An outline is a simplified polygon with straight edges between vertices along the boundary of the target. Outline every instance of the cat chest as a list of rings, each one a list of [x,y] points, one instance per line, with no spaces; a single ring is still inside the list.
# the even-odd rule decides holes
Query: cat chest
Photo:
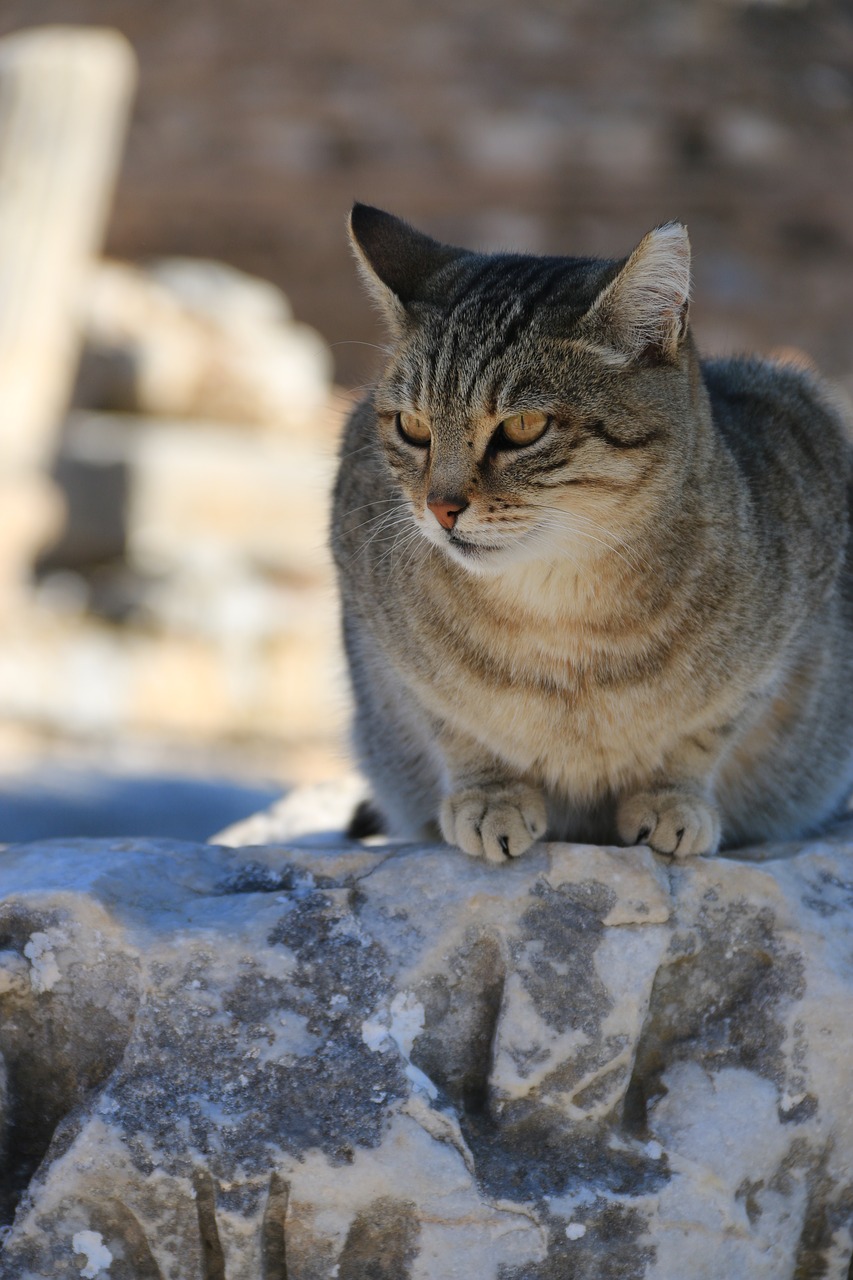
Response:
[[[615,788],[658,767],[672,744],[674,728],[686,711],[664,680],[615,678],[607,663],[583,665],[567,656],[562,662],[513,670],[484,664],[466,670],[438,667],[423,694],[432,712],[459,732],[475,740],[517,770],[534,775],[550,785],[597,793],[604,787]]]

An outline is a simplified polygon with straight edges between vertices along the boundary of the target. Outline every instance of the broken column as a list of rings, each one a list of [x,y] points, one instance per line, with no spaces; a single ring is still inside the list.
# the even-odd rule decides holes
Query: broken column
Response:
[[[80,350],[79,294],[103,237],[135,78],[135,61],[129,45],[116,31],[49,27],[19,33],[0,41],[0,503],[3,513],[3,535],[0,552],[0,617],[8,618],[19,602],[34,556],[57,531],[61,518],[61,501],[47,473],[54,451],[57,427],[67,404]]]

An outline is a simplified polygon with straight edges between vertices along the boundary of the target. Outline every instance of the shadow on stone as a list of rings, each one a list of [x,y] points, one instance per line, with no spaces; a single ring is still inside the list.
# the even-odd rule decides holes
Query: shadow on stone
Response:
[[[135,1215],[124,1203],[116,1199],[91,1203],[87,1210],[88,1218],[93,1229],[99,1232],[114,1254],[109,1269],[110,1280],[166,1280],[152,1253],[144,1229]],[[120,1250],[115,1247],[120,1242]]]
[[[263,1273],[262,1280],[288,1280],[285,1222],[288,1208],[290,1191],[288,1183],[274,1172],[271,1177],[268,1198],[262,1222],[262,1257]]]
[[[10,1222],[16,1206],[54,1140],[57,1155],[73,1139],[73,1113],[107,1079],[121,1059],[133,1029],[138,997],[138,967],[128,954],[93,936],[80,939],[78,926],[60,912],[44,913],[23,911],[14,901],[0,905],[0,947],[16,979],[0,994],[0,1052],[6,1068],[7,1110],[6,1143],[0,1159],[0,1221]],[[53,953],[71,941],[76,931],[77,961],[61,975]]]
[[[648,1112],[665,1092],[664,1073],[677,1062],[699,1062],[709,1072],[737,1066],[754,1072],[795,1094],[804,1093],[805,1079],[783,1081],[785,1066],[783,1047],[787,1035],[785,1005],[803,997],[803,959],[784,942],[771,910],[742,903],[728,904],[723,911],[710,902],[702,910],[694,932],[674,936],[669,957],[656,976],[646,1020],[637,1047],[633,1070],[623,1109],[623,1129],[634,1137],[648,1136]],[[780,1120],[797,1123],[814,1112],[807,1093],[797,1113],[780,1112]]]
[[[449,959],[446,973],[433,974],[418,988],[418,997],[424,1003],[426,1029],[418,1038],[412,1060],[450,1099],[461,1114],[479,1115],[487,1109],[494,1040],[502,1003],[505,979],[505,966],[499,943],[490,936],[475,937]]]
[[[193,1180],[195,1198],[202,1249],[202,1260],[203,1272],[201,1280],[225,1280],[225,1270],[224,1257],[216,1220],[216,1207],[214,1182],[210,1174],[205,1171],[198,1171]]]
[[[376,1198],[369,1206],[358,1213],[349,1230],[338,1266],[338,1280],[407,1280],[411,1273],[411,1264],[417,1254],[417,1245],[420,1228],[415,1205],[389,1196]]]

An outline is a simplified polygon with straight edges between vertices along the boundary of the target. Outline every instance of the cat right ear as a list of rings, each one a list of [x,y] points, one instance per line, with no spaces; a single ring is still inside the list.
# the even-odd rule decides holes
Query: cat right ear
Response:
[[[598,296],[584,319],[584,326],[597,332],[600,341],[624,357],[633,359],[650,350],[667,359],[673,360],[686,333],[690,285],[690,245],[686,227],[679,223],[669,223],[654,229],[639,244],[614,278]]]
[[[443,245],[390,213],[356,202],[349,216],[349,235],[359,269],[369,291],[379,305],[394,331],[399,333],[405,324],[407,307],[416,302],[428,302],[430,298],[429,282],[441,268],[463,255],[464,251]]]

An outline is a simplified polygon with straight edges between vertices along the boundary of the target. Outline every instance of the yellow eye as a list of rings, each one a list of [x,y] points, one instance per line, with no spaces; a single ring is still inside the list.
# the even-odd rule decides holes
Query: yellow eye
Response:
[[[512,446],[519,447],[533,443],[544,434],[549,424],[549,419],[547,415],[539,411],[529,411],[514,415],[502,421],[499,430],[502,440]]]
[[[409,412],[399,412],[397,416],[397,427],[401,435],[408,443],[422,448],[429,446],[431,439],[430,427],[421,419]]]

